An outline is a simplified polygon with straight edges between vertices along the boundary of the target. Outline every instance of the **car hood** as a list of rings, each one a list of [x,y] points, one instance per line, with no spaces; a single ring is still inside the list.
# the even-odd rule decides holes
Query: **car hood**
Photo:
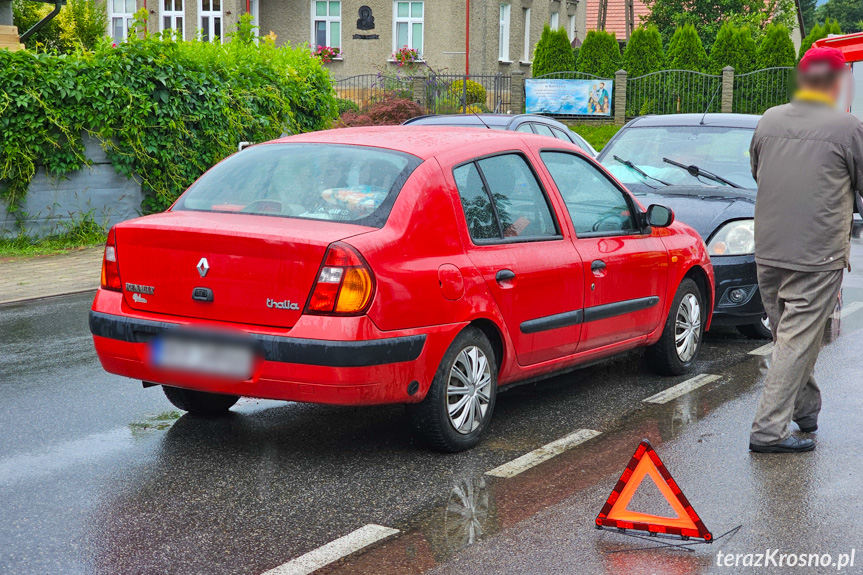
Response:
[[[653,189],[646,185],[634,184],[627,186],[644,205],[657,204],[665,205],[674,211],[675,219],[691,226],[707,241],[717,228],[727,221],[737,219],[754,218],[756,191],[722,186],[670,186]]]

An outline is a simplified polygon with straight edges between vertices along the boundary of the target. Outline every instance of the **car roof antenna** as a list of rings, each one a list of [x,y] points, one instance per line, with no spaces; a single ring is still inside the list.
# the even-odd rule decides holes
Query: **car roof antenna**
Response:
[[[492,128],[475,112],[473,112],[473,114],[486,128],[491,130]]]
[[[704,125],[706,115],[710,109],[710,107],[717,94],[721,89],[722,85],[721,82],[714,92],[700,120],[699,125]]]

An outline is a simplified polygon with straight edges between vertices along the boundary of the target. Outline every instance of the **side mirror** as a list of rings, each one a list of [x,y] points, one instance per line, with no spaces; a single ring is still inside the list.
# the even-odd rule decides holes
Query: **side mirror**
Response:
[[[656,204],[653,204],[648,207],[646,214],[646,219],[649,226],[662,228],[670,226],[674,220],[674,215],[672,210],[668,207]]]

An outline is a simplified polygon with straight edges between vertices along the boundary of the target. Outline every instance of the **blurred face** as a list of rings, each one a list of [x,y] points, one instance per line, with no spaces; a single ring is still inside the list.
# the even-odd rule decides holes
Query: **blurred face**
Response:
[[[842,89],[845,84],[847,71],[844,70],[840,72],[831,71],[808,73],[798,73],[798,84],[801,89],[813,91],[822,93],[828,96],[835,102],[839,101],[842,94]]]

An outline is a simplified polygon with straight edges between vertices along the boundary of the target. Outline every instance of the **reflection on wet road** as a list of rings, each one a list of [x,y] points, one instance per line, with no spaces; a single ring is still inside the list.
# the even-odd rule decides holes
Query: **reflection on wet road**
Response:
[[[399,529],[400,534],[321,571],[325,573],[622,573],[689,573],[715,571],[714,547],[687,554],[670,552],[606,553],[631,544],[620,536],[591,529],[596,513],[640,440],[647,437],[715,535],[743,522],[742,532],[715,546],[745,553],[769,545],[839,553],[853,546],[860,528],[859,460],[855,434],[860,409],[856,341],[863,324],[863,273],[846,274],[843,295],[844,313],[836,313],[817,373],[825,393],[824,424],[815,453],[789,459],[751,456],[746,450],[748,429],[768,358],[747,353],[763,344],[724,330],[711,334],[695,372],[719,376],[661,402],[643,402],[692,377],[660,378],[649,373],[639,352],[545,382],[518,387],[500,395],[491,431],[478,449],[458,455],[434,455],[415,443],[402,407],[342,408],[245,399],[225,419],[201,419],[175,412],[159,390],[103,373],[93,353],[85,322],[90,296],[82,295],[0,308],[0,433],[0,572],[84,574],[228,573],[259,575],[371,523]],[[504,479],[487,472],[580,429],[602,431],[601,435]],[[863,270],[859,245],[854,244],[854,268]]]

